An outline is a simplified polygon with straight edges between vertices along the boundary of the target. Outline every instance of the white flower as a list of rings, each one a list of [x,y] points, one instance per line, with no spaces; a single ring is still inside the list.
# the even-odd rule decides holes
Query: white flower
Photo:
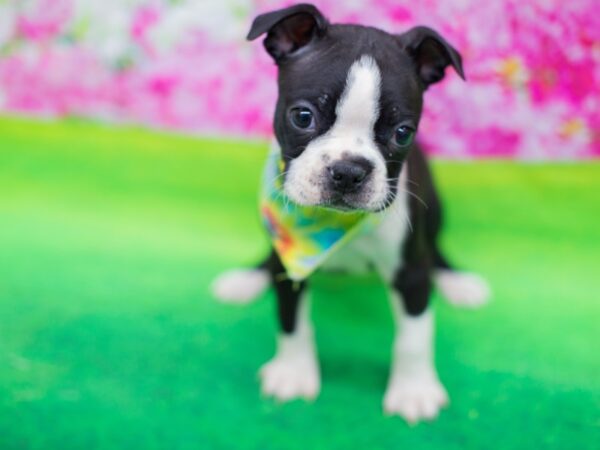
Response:
[[[193,31],[201,31],[214,42],[221,42],[242,41],[247,30],[245,13],[250,11],[251,0],[243,0],[200,1],[188,0],[171,7],[164,9],[164,13],[157,24],[150,29],[149,37],[154,47],[161,52],[170,51],[189,36],[193,35]]]
[[[16,23],[16,15],[13,2],[0,2],[0,47],[8,43],[8,42],[14,35]]]

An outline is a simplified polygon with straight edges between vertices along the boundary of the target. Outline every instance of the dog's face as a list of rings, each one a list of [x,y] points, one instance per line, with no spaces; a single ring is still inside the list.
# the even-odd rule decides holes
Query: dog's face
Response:
[[[279,67],[279,94],[274,123],[285,166],[283,189],[292,201],[302,205],[317,205],[346,210],[381,211],[394,201],[401,168],[413,144],[421,113],[423,91],[431,84],[443,78],[445,68],[450,64],[463,76],[460,55],[434,31],[423,27],[417,27],[401,35],[393,35],[374,28],[350,25],[330,25],[314,6],[303,4],[259,16],[255,20],[247,38],[252,39],[268,32],[264,45]]]

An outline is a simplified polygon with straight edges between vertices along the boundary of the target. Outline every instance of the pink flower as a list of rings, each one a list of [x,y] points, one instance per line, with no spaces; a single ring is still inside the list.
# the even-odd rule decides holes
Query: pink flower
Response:
[[[36,41],[48,40],[58,35],[64,28],[72,13],[72,3],[68,0],[38,0],[35,4],[35,8],[31,11],[25,13],[17,18],[17,29],[18,35],[27,40]]]
[[[139,45],[150,55],[154,55],[155,51],[146,35],[147,32],[152,26],[158,22],[160,15],[158,9],[148,6],[142,6],[135,11],[132,18],[131,29],[131,34],[134,41]]]
[[[75,0],[29,0],[10,24],[17,36],[5,44],[0,61],[0,109],[22,113],[60,116],[76,114],[116,121],[134,122],[179,130],[267,137],[272,135],[272,117],[276,95],[276,67],[258,42],[248,43],[242,39],[254,14],[297,3],[290,0],[253,0],[248,11],[227,13],[225,3],[206,0],[229,33],[218,33],[219,26],[206,27],[206,20],[195,22],[186,12],[186,3],[151,0],[141,3],[111,2],[112,8],[95,8],[88,18]],[[597,12],[597,0],[544,0],[508,0],[501,2],[438,0],[359,0],[355,1],[317,0],[316,4],[334,22],[363,23],[399,33],[416,24],[433,26],[462,53],[468,83],[462,82],[449,68],[445,80],[427,90],[419,137],[432,153],[449,157],[581,158],[600,157],[600,16]]]

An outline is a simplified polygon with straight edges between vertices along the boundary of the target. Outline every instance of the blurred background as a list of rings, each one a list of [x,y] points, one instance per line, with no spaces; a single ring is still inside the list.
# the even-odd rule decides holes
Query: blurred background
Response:
[[[273,354],[275,326],[272,293],[243,309],[219,305],[208,293],[208,284],[220,270],[256,262],[268,250],[256,209],[256,191],[269,140],[276,93],[276,69],[259,42],[247,43],[244,39],[254,15],[293,3],[277,0],[0,0],[0,449],[178,448],[392,448],[400,445],[427,448],[525,448],[597,448],[600,441],[600,368],[599,343],[600,203],[600,19],[598,0],[440,0],[314,1],[333,22],[365,23],[398,33],[416,24],[434,27],[462,53],[468,82],[452,73],[427,92],[419,137],[430,154],[445,208],[443,247],[457,265],[487,276],[494,290],[493,303],[478,311],[454,310],[435,293],[437,365],[453,402],[435,423],[409,427],[397,418],[384,418],[381,409],[393,332],[384,289],[375,278],[315,277],[314,312],[323,376],[322,396],[314,403],[279,405],[260,398],[254,373]]]
[[[292,3],[279,0],[101,0],[3,0],[0,4],[0,108],[15,113],[45,117],[86,117],[103,121],[142,124],[157,128],[200,133],[269,137],[275,93],[275,69],[260,45],[250,45],[243,40],[253,15]],[[421,134],[434,153],[449,157],[505,157],[527,159],[580,159],[600,155],[599,121],[600,73],[600,21],[595,0],[552,1],[516,1],[424,0],[410,3],[396,0],[339,2],[323,0],[317,4],[334,21],[369,24],[396,33],[416,24],[429,25],[443,34],[464,56],[468,85],[452,74],[442,87],[431,90]],[[466,113],[447,115],[458,107]]]

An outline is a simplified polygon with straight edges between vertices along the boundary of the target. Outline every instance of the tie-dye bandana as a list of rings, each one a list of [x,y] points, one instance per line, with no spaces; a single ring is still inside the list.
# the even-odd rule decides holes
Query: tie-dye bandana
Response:
[[[269,155],[263,176],[260,204],[260,210],[275,249],[280,258],[289,278],[294,281],[302,281],[320,267],[325,260],[346,243],[360,230],[364,230],[366,226],[374,220],[373,215],[363,212],[344,212],[321,207],[303,206],[293,203],[282,191],[282,163],[279,149],[274,148]]]

